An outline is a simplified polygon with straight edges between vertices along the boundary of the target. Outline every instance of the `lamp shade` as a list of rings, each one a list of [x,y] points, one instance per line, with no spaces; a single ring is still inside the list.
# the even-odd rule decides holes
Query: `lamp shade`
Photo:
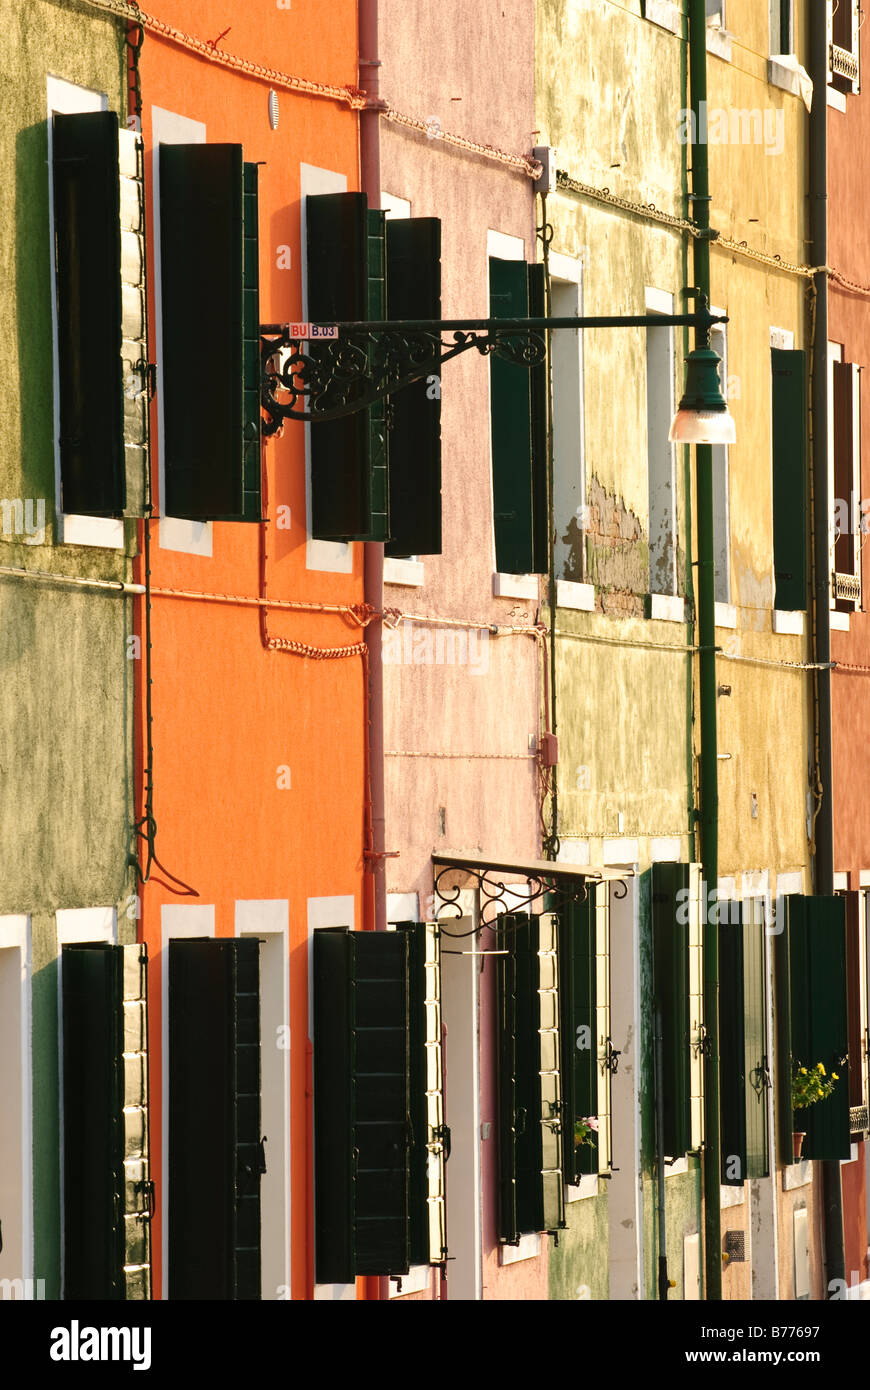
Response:
[[[722,394],[719,373],[721,359],[713,349],[707,347],[692,350],[687,358],[686,388],[669,431],[669,443],[725,445],[736,443],[735,425]]]

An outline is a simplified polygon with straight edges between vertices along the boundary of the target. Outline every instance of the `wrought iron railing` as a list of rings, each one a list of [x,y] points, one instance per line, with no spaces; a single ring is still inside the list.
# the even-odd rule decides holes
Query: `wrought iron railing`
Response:
[[[831,67],[833,74],[843,77],[854,82],[858,76],[858,62],[856,56],[851,52],[836,45],[832,44],[831,49]]]

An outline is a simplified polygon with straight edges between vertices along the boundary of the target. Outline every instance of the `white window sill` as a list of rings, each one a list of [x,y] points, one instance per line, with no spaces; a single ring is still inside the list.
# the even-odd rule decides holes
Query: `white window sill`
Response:
[[[715,626],[718,628],[737,630],[737,609],[734,605],[716,602],[715,605]]]
[[[497,573],[493,574],[493,596],[498,597],[537,600],[539,596],[539,577],[535,575],[519,575]]]
[[[637,839],[631,838],[613,838],[603,840],[602,853],[602,861],[605,866],[630,866],[639,863],[639,843]]]
[[[160,516],[158,527],[159,548],[208,558],[213,554],[213,523],[166,516]]]
[[[685,623],[685,600],[679,596],[665,595],[653,593],[650,597],[650,619],[681,623]]]
[[[846,94],[828,85],[827,90],[827,106],[834,109],[842,113],[846,113]]]
[[[728,62],[732,62],[732,35],[726,30],[712,26],[708,26],[706,36],[707,51]]]
[[[541,1252],[541,1234],[529,1234],[521,1236],[517,1246],[504,1244],[500,1246],[499,1264],[503,1266],[508,1265],[539,1256]]]
[[[830,628],[837,631],[850,632],[850,614],[834,610],[830,611]]]
[[[424,583],[424,564],[420,561],[409,559],[401,559],[386,557],[384,561],[383,580],[387,583],[412,587],[421,587]]]
[[[768,83],[801,99],[809,110],[812,97],[812,84],[804,69],[798,65],[792,66],[791,62],[783,62],[782,58],[793,59],[794,55],[771,55],[768,60],[767,71]]]
[[[671,0],[646,0],[645,16],[647,20],[679,36],[682,32],[680,7]]]
[[[794,1190],[812,1183],[812,1163],[805,1159],[787,1166],[782,1170],[782,1186],[784,1191]]]
[[[745,1187],[741,1184],[740,1186],[726,1185],[722,1185],[720,1189],[720,1207],[724,1209],[744,1205],[745,1201]]]
[[[410,1294],[430,1291],[431,1283],[432,1266],[424,1264],[411,1267],[407,1275],[398,1276],[401,1288],[395,1278],[390,1280],[390,1299],[403,1297]]]
[[[124,549],[124,523],[122,518],[95,517],[73,514],[63,514],[60,519],[60,543],[103,548]]]
[[[314,1301],[356,1301],[356,1283],[338,1284],[315,1284],[313,1295]]]
[[[805,613],[799,610],[794,611],[774,610],[772,620],[772,629],[774,634],[793,635],[802,636],[805,631]]]
[[[665,1162],[665,1178],[680,1175],[684,1175],[688,1173],[688,1157],[684,1157],[677,1159],[674,1163],[669,1165]]]
[[[582,1176],[578,1185],[565,1185],[565,1197],[566,1203],[571,1203],[591,1197],[598,1197],[599,1182],[597,1173]]]
[[[595,592],[594,585],[572,581],[558,580],[556,600],[558,607],[580,611],[595,611]]]
[[[851,1143],[850,1148],[850,1158],[845,1160],[840,1160],[840,1164],[841,1168],[846,1164],[857,1162],[858,1158],[858,1145],[855,1143]]]

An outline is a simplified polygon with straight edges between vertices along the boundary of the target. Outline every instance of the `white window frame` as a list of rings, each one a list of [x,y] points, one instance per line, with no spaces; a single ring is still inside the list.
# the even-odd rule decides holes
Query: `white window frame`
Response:
[[[861,529],[861,366],[851,362],[852,372],[852,463],[850,496],[846,500],[852,534],[853,574],[861,581],[863,533]],[[836,505],[834,391],[834,363],[844,363],[843,344],[828,342],[828,496],[829,518],[829,563],[831,578],[829,601],[830,610],[834,610],[837,602],[834,591],[833,576],[836,571]],[[861,584],[861,594],[849,611],[861,611],[863,606],[863,584]]]
[[[648,533],[650,558],[649,589],[652,597],[678,598],[679,590],[679,534],[676,447],[667,441],[667,430],[674,415],[676,346],[674,328],[665,326],[660,328],[651,327],[647,330],[645,343],[646,387],[648,513]],[[670,480],[669,485],[671,504],[669,535],[670,542],[669,587],[664,590],[653,588],[652,558],[653,550],[653,496],[651,458],[653,443],[658,447],[666,448],[670,463]],[[666,334],[667,350],[667,364],[666,373],[670,390],[658,417],[651,429],[650,418],[651,401],[649,371],[651,341],[653,333]],[[647,286],[645,290],[645,309],[648,314],[672,315],[674,311],[674,296],[669,292]],[[655,401],[662,407],[660,397],[656,394]],[[664,445],[660,437],[664,425]]]
[[[554,333],[551,360],[553,408],[553,475],[556,546],[555,563],[557,582],[586,585],[584,520],[587,506],[586,455],[585,441],[584,358],[583,331],[579,328],[574,332],[559,330]],[[549,258],[553,317],[583,316],[583,262],[581,258],[551,252]],[[578,516],[581,530],[581,576],[568,580],[564,572],[567,550],[561,537],[572,515]],[[557,303],[560,298],[565,298],[572,307]]]
[[[860,92],[860,32],[862,27],[861,14],[861,0],[826,0],[827,14],[828,88],[829,104],[837,106],[840,110],[845,111],[846,95]],[[857,65],[857,76],[853,79],[842,76],[841,80],[849,86],[849,93],[833,85],[835,77],[833,68],[834,26],[833,21],[835,8],[845,5],[850,9],[851,44],[843,51],[851,54]],[[832,101],[832,97],[838,100]]]
[[[26,914],[0,915],[0,950],[18,951],[20,975],[20,1017],[19,1040],[21,1064],[17,1079],[20,1088],[21,1172],[19,1226],[22,1267],[6,1276],[24,1281],[25,1298],[34,1298],[33,1168],[32,1009],[32,953],[30,917]],[[6,1212],[10,1231],[16,1213]],[[14,1070],[10,1076],[10,1084],[14,1085]],[[8,1065],[8,1058],[4,1058],[4,1066]],[[37,1298],[41,1295],[36,1284]]]
[[[67,513],[62,510],[61,456],[60,445],[60,387],[58,311],[56,274],[53,167],[53,114],[74,114],[108,110],[108,94],[78,86],[62,78],[48,74],[46,85],[48,160],[48,194],[50,241],[50,287],[52,322],[54,448],[56,539],[57,544],[70,544],[119,550],[124,548],[124,518],[98,517]]]
[[[793,55],[795,51],[795,21],[794,0],[789,0],[788,34],[789,44],[785,48],[781,43],[781,12],[782,0],[769,0],[768,12],[769,16],[769,54],[772,59],[783,56]],[[779,41],[773,42],[776,36]]]
[[[716,553],[716,565],[715,582],[717,589],[720,583],[720,559],[725,563],[722,575],[722,589],[715,596],[717,604],[730,606],[732,594],[731,579],[731,522],[730,499],[730,460],[729,445],[713,445],[714,510],[719,502],[719,522],[723,531],[723,545]],[[710,336],[711,346],[721,357],[720,380],[724,399],[728,402],[728,346],[727,323],[713,325]],[[721,464],[721,494],[717,489],[717,463]],[[711,311],[715,315],[724,315],[725,310],[714,306]]]

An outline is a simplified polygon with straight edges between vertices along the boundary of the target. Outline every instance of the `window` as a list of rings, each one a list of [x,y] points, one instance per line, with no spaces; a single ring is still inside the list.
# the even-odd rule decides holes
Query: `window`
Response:
[[[726,29],[725,10],[725,0],[706,0],[706,7],[707,25],[712,28]]]
[[[499,920],[497,969],[498,1037],[499,1180],[498,1233],[502,1243],[517,1245],[522,1235],[555,1230],[565,1225],[562,1165],[558,921],[556,914],[506,914]]]
[[[868,1129],[867,1108],[870,1103],[870,1078],[868,1074],[868,1047],[870,1040],[868,1032],[868,993],[867,956],[868,889],[845,893],[846,922],[847,1025],[848,1029],[850,1130],[854,1134],[864,1134]]]
[[[832,0],[828,7],[829,47],[829,84],[838,91],[847,94],[860,91],[860,31],[861,23],[860,0]]]
[[[703,991],[700,868],[696,865],[654,862],[651,875],[654,1032],[662,1036],[663,1134],[658,1138],[665,1155],[674,1160],[699,1147],[703,1139]]]
[[[384,541],[389,556],[441,553],[440,380],[424,380],[398,390],[393,398],[336,420],[311,424],[312,536],[317,539],[335,541]],[[314,194],[307,198],[307,302],[309,319],[319,322],[396,318],[440,318],[440,222],[436,219],[388,219],[383,211],[369,209],[363,193]]]
[[[861,440],[861,370],[855,363],[841,361],[842,351],[836,345],[830,349],[829,378],[830,419],[829,452],[829,498],[831,529],[832,586],[831,591],[832,604],[841,612],[861,608],[861,547],[862,533],[860,466]]]
[[[777,1035],[777,1156],[783,1164],[793,1163],[792,1134],[797,1127],[806,1131],[803,1156],[824,1161],[850,1158],[848,1027],[847,1010],[845,904],[842,897],[810,897],[791,895],[785,897],[785,929],[774,938]],[[828,1075],[838,1074],[838,1083],[830,1097],[795,1113],[792,1108],[791,1079],[794,1066],[814,1066],[821,1061]]]
[[[123,543],[123,527],[109,520],[143,513],[147,441],[143,154],[141,136],[119,128],[117,114],[104,109],[83,109],[90,94],[75,102],[76,89],[57,82],[48,99],[57,108],[51,118],[50,150],[53,233],[57,402],[56,406],[60,539],[69,542],[118,546]],[[102,528],[83,518],[104,518]]]
[[[770,0],[770,55],[789,55],[794,53],[793,0]]]
[[[559,914],[560,1013],[563,1172],[566,1184],[576,1186],[584,1175],[610,1171],[612,1157],[610,1125],[611,1113],[609,895],[608,884],[588,885],[586,898],[563,909]],[[575,1121],[592,1117],[599,1122],[594,1144],[575,1145]]]
[[[712,448],[714,531],[715,601],[719,603],[731,604],[730,570],[730,482],[729,445],[717,445]],[[719,373],[723,398],[728,400],[728,359],[726,325],[716,325],[711,329],[710,340],[711,346],[721,359]]]
[[[678,547],[675,464],[675,448],[668,440],[668,431],[674,412],[674,332],[672,327],[651,327],[646,332],[647,404],[647,449],[649,517],[649,587],[652,594],[676,595],[678,591]]]
[[[260,941],[255,938],[188,938],[169,941],[168,1265],[170,1299],[258,1300],[261,1296],[261,1247],[260,1188],[266,1160],[260,1126]]]
[[[150,1240],[153,1188],[150,1178],[148,1125],[147,1016],[147,958],[144,944],[125,946],[98,942],[62,946],[64,1234],[64,1297],[68,1300],[137,1300],[151,1297]]]
[[[434,923],[398,923],[396,930],[383,933],[352,931],[345,927],[317,929],[313,937],[314,979],[315,1278],[318,1283],[350,1283],[357,1275],[401,1275],[418,1263],[441,1263],[446,1257],[445,1191],[444,1168],[448,1140],[443,1121],[440,997],[440,946]]]
[[[221,520],[260,521],[261,515],[257,165],[243,163],[242,146],[230,144],[161,144],[159,148],[161,293],[162,303],[163,463],[166,495],[161,500],[164,514],[193,521]]]
[[[772,383],[772,464],[774,607],[778,610],[805,610],[807,605],[807,397],[805,352],[772,348],[771,353]]]
[[[737,905],[738,913],[730,912],[726,922],[720,917],[719,940],[720,982],[719,1024],[720,1034],[721,1168],[723,1184],[739,1186],[747,1179],[766,1177],[769,1171],[767,1125],[768,1050],[766,1031],[765,951],[764,898],[750,898]]]
[[[551,350],[554,514],[556,578],[583,583],[587,576],[586,537],[586,495],[583,394],[583,340],[581,331],[564,330],[553,332]],[[581,263],[550,253],[552,316],[566,318],[580,315],[582,311]],[[558,278],[553,272],[557,265],[567,278]]]
[[[499,574],[544,574],[548,572],[547,439],[547,363],[531,370],[494,354],[490,355],[491,429],[496,567]],[[491,257],[489,261],[490,317],[497,318],[544,317],[543,266]]]

